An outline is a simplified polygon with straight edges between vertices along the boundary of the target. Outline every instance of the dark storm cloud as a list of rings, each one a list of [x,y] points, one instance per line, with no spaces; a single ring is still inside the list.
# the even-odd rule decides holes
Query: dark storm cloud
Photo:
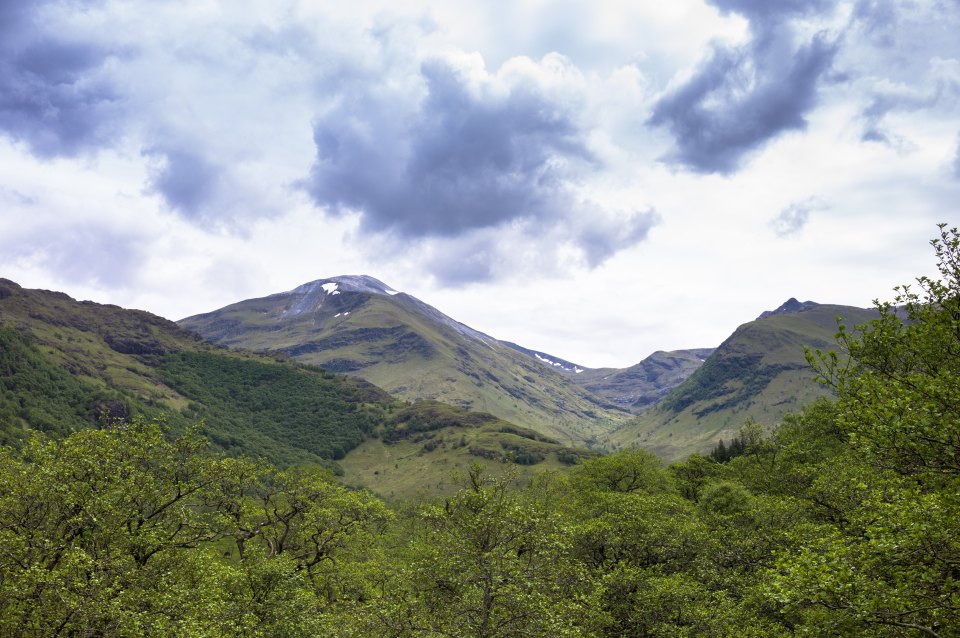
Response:
[[[504,258],[509,259],[510,255],[505,255],[495,238],[486,237],[479,239],[469,239],[461,241],[455,241],[441,247],[427,260],[426,267],[440,285],[452,287],[491,280],[499,278],[494,266],[506,264]]]
[[[836,0],[706,0],[711,4],[719,9],[723,14],[736,13],[750,20],[751,28],[755,30],[768,30],[771,26],[775,26],[792,17],[826,11],[836,5]]]
[[[674,137],[675,149],[664,159],[702,173],[730,173],[736,171],[746,155],[787,131],[806,128],[805,115],[816,106],[818,88],[832,64],[839,45],[821,33],[802,43],[790,21],[799,16],[831,7],[835,2],[796,0],[718,0],[713,3],[724,12],[735,12],[749,19],[751,39],[741,47],[714,46],[712,53],[689,80],[665,94],[655,105],[648,124],[666,127]]]
[[[119,106],[117,90],[98,75],[98,70],[113,53],[94,43],[71,41],[66,35],[47,31],[39,17],[47,2],[10,2],[0,3],[0,131],[15,140],[25,142],[34,154],[44,157],[71,156],[102,144],[112,138],[115,130],[110,124],[116,117]]]
[[[614,217],[595,207],[588,214],[550,224],[533,221],[524,228],[490,229],[439,240],[421,240],[424,256],[423,263],[440,285],[452,286],[506,278],[520,272],[536,272],[544,276],[565,272],[573,264],[593,269],[605,262],[617,253],[645,240],[649,232],[661,219],[653,208]],[[583,205],[584,210],[590,209],[590,205]]]
[[[201,216],[205,206],[215,193],[221,172],[220,168],[194,149],[167,146],[148,148],[146,154],[158,160],[159,164],[151,172],[149,180],[149,189],[161,196],[170,208],[177,211],[187,218],[196,218]]]
[[[317,159],[306,187],[318,205],[361,212],[364,227],[374,230],[390,230],[407,237],[448,237],[472,229],[493,227],[515,219],[548,219],[568,213],[577,206],[568,191],[574,168],[588,166],[593,160],[585,145],[584,136],[566,107],[551,100],[532,81],[510,86],[505,92],[474,90],[462,73],[443,60],[425,62],[419,71],[426,87],[426,97],[409,113],[391,96],[367,92],[355,98],[345,98],[340,107],[314,122]]]

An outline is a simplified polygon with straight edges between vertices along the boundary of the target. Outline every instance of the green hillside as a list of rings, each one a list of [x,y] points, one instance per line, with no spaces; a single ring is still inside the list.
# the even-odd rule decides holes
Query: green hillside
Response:
[[[628,416],[612,402],[599,398],[538,361],[494,339],[457,322],[411,296],[393,291],[377,279],[350,276],[312,282],[289,292],[239,302],[213,312],[181,320],[179,324],[215,342],[259,352],[284,353],[298,361],[360,377],[405,400],[437,400],[471,410],[487,412],[545,434],[569,445],[589,445]]]
[[[610,447],[637,446],[652,450],[667,459],[679,459],[691,453],[707,451],[720,440],[733,438],[748,419],[770,429],[787,412],[795,411],[828,391],[812,381],[813,373],[804,356],[804,348],[827,349],[834,347],[838,316],[850,327],[868,322],[876,317],[876,311],[847,306],[815,304],[808,309],[771,315],[742,325],[709,356],[701,367],[651,410],[637,417],[606,440]]]
[[[118,420],[162,418],[175,434],[198,424],[200,433],[229,454],[262,457],[279,466],[320,463],[342,473],[351,485],[375,489],[391,498],[440,490],[454,468],[478,461],[490,466],[495,474],[517,467],[523,477],[541,468],[573,463],[589,453],[570,449],[556,441],[489,415],[433,402],[403,403],[370,383],[297,362],[230,350],[204,342],[174,323],[143,312],[73,300],[62,293],[24,289],[7,280],[0,280],[0,442],[19,445],[33,429],[57,436]],[[406,457],[408,448],[414,452],[408,465],[417,465],[400,485],[388,486],[384,481],[387,465],[369,452],[379,448],[392,467],[400,463],[394,457]],[[426,459],[415,454],[426,448]]]
[[[599,453],[564,446],[555,440],[529,429],[520,427],[485,413],[467,412],[434,401],[418,401],[393,412],[378,431],[346,456],[340,463],[344,471],[342,479],[345,484],[366,488],[390,501],[408,501],[436,494],[451,494],[457,487],[454,476],[465,474],[473,464],[482,463],[490,476],[510,475],[519,483],[529,481],[534,474],[547,469],[565,469]]]
[[[74,300],[61,293],[23,289],[7,280],[0,282],[0,389],[0,431],[6,441],[20,440],[29,428],[60,435],[113,419],[163,417],[176,432],[201,422],[201,432],[220,447],[233,453],[264,457],[281,466],[297,463],[330,463],[360,443],[378,422],[378,415],[394,401],[386,393],[362,381],[336,376],[314,369],[227,350],[204,343],[174,323],[146,313]]]

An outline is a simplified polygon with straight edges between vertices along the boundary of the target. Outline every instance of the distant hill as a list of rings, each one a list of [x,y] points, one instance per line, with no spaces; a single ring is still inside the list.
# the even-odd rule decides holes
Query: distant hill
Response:
[[[487,412],[571,445],[590,444],[630,415],[612,401],[596,396],[529,351],[524,351],[466,326],[408,294],[402,293],[369,276],[341,276],[307,283],[287,292],[239,302],[221,309],[181,320],[179,325],[217,343],[265,353],[286,354],[296,360],[366,379],[403,400],[436,400],[473,410]]]
[[[667,396],[670,392],[702,366],[709,355],[714,351],[713,347],[666,352],[662,351],[656,352],[637,364],[625,369],[602,368],[598,369],[586,369],[571,379],[598,396],[637,413],[645,411]]]
[[[748,418],[770,428],[787,412],[794,411],[828,391],[812,381],[813,373],[805,360],[804,347],[826,349],[834,347],[838,316],[850,327],[868,322],[878,316],[874,310],[845,306],[798,302],[792,299],[774,311],[764,313],[758,319],[742,325],[708,357],[701,367],[650,410],[642,414],[614,433],[607,442],[611,447],[637,446],[652,450],[669,459],[676,459],[698,451],[706,451],[720,440],[733,438]]]
[[[174,323],[145,312],[75,300],[60,292],[24,289],[10,280],[0,279],[0,443],[17,444],[34,429],[56,437],[113,419],[163,418],[174,432],[198,425],[210,442],[229,453],[263,457],[280,466],[302,463],[319,463],[346,474],[344,478],[353,485],[380,489],[389,497],[438,490],[438,473],[412,473],[402,485],[385,489],[377,459],[350,457],[357,449],[382,449],[396,466],[408,451],[428,455],[422,464],[447,471],[466,461],[487,463],[498,473],[511,466],[526,473],[541,466],[560,467],[589,454],[490,415],[430,402],[405,404],[368,382],[287,360],[231,350],[206,342]]]

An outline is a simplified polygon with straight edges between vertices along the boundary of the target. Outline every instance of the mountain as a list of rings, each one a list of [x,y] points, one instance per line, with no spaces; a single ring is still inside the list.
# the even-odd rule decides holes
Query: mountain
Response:
[[[590,444],[628,416],[624,410],[571,382],[562,371],[536,357],[460,323],[414,297],[367,276],[342,276],[310,282],[287,292],[235,303],[219,310],[183,319],[178,324],[218,344],[260,352],[287,355],[295,360],[360,377],[405,400],[435,400],[494,415],[502,419],[531,428],[568,445]]]
[[[623,426],[602,442],[611,447],[637,446],[652,450],[668,459],[677,459],[694,452],[705,452],[720,440],[733,438],[747,419],[754,420],[769,429],[787,412],[793,411],[829,391],[813,381],[813,372],[805,360],[804,347],[826,350],[834,347],[838,316],[850,327],[863,324],[877,317],[875,310],[846,306],[798,302],[792,298],[776,310],[763,313],[758,319],[742,325],[711,354],[701,366],[653,408]]]
[[[322,463],[343,472],[350,483],[404,496],[425,488],[441,489],[449,472],[485,458],[497,467],[562,466],[581,457],[584,442],[605,450],[639,445],[670,459],[711,448],[719,439],[732,439],[747,418],[770,427],[783,415],[826,392],[813,382],[802,348],[831,348],[839,315],[851,326],[875,319],[876,311],[792,300],[737,329],[719,348],[656,353],[628,369],[588,369],[560,358],[499,341],[454,320],[414,298],[369,277],[340,277],[307,284],[287,293],[246,301],[177,324],[145,312],[74,300],[62,293],[27,289],[0,278],[0,442],[17,444],[32,429],[59,435],[112,418],[163,417],[175,432],[196,424],[215,445],[231,453],[264,456],[275,464]],[[201,340],[193,329],[226,344],[246,348],[238,351]],[[631,418],[614,403],[642,413]],[[390,393],[358,377],[381,381]]]
[[[815,307],[820,304],[810,301],[800,302],[795,298],[790,298],[775,310],[762,312],[756,319],[762,319],[776,315],[801,312]]]
[[[201,432],[222,449],[235,453],[266,457],[274,464],[319,463],[328,465],[364,440],[380,423],[379,414],[389,409],[394,399],[369,383],[263,357],[231,351],[206,343],[174,323],[146,312],[75,300],[60,292],[24,289],[9,280],[0,280],[0,437],[15,444],[32,429],[59,435],[114,419],[163,418],[175,432],[202,422]]]
[[[666,352],[660,351],[654,353],[636,365],[623,369],[602,368],[596,369],[584,369],[572,379],[594,394],[634,412],[642,412],[654,405],[665,397],[699,368],[713,351],[713,347]]]
[[[351,485],[380,490],[387,496],[402,497],[425,491],[442,491],[451,471],[477,461],[489,465],[494,475],[515,467],[524,476],[542,467],[563,467],[593,453],[566,447],[553,439],[489,415],[431,402],[404,404],[368,382],[293,362],[229,349],[200,340],[197,335],[151,313],[75,300],[60,292],[24,289],[12,281],[0,279],[0,443],[18,445],[34,430],[57,436],[117,419],[162,418],[175,433],[194,426],[216,446],[229,453],[263,457],[278,466],[319,463],[335,470]],[[405,481],[394,481],[396,467],[409,467]],[[394,485],[382,482],[388,474]]]

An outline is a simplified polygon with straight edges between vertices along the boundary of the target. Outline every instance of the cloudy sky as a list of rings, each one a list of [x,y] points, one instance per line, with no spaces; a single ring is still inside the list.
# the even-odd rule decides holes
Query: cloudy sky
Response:
[[[655,350],[716,345],[739,325],[789,298],[864,306],[933,267],[930,247],[938,221],[960,224],[960,0],[595,0],[587,1],[188,0],[0,0],[0,275],[28,287],[60,290],[81,299],[141,308],[175,319],[339,274],[370,274],[489,334],[594,367],[635,363]]]

